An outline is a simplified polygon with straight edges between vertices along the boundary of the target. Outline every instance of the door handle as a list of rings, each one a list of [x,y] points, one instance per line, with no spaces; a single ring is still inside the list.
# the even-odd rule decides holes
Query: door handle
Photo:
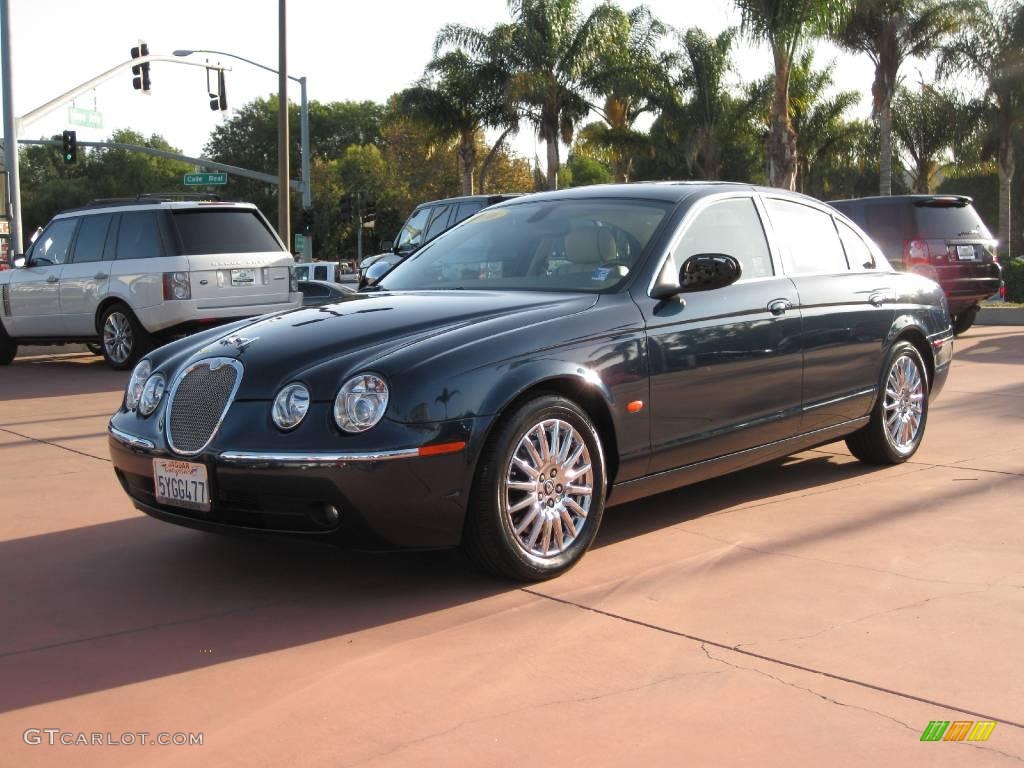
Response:
[[[773,315],[778,316],[785,314],[788,309],[792,308],[792,303],[786,299],[777,299],[768,303],[767,307],[769,312]]]
[[[107,279],[107,274],[105,273],[99,272],[95,274],[94,274],[93,278],[97,280]]]
[[[55,283],[59,282],[59,277],[55,275],[49,275],[46,279],[47,284],[48,283]]]

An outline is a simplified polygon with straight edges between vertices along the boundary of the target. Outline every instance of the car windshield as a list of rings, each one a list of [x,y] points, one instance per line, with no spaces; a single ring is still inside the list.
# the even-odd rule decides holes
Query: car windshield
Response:
[[[474,289],[503,290],[601,291],[616,287],[638,266],[641,254],[672,205],[650,200],[588,199],[584,200],[543,200],[519,203],[483,211],[430,243],[389,273],[379,286],[386,290]]]

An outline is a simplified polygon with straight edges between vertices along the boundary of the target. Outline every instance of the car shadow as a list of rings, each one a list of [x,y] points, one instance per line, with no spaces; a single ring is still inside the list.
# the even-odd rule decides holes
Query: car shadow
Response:
[[[129,373],[111,369],[102,358],[88,353],[67,354],[55,353],[15,358],[12,364],[3,369],[3,387],[0,387],[0,402],[20,399],[58,397],[109,392],[118,395],[126,384]]]

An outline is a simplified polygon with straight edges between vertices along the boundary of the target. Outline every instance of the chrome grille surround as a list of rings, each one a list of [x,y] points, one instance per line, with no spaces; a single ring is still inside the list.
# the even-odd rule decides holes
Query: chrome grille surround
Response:
[[[193,456],[203,451],[213,440],[238,390],[243,374],[243,365],[235,358],[215,357],[193,362],[176,376],[170,387],[165,412],[165,429],[168,445],[174,453],[185,456]]]

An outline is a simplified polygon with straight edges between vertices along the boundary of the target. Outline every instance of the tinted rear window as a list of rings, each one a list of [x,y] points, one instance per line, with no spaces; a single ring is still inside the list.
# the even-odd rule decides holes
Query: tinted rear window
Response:
[[[911,204],[903,201],[897,201],[893,203],[873,204],[864,204],[864,229],[876,241],[887,243],[899,243],[917,238],[913,218],[913,208]]]
[[[946,206],[916,205],[915,209],[919,236],[925,239],[968,238],[975,237],[991,239],[991,234],[972,205],[958,206]]]
[[[233,209],[199,209],[174,211],[173,219],[183,248],[183,255],[267,252],[282,250],[280,245],[255,211]]]

